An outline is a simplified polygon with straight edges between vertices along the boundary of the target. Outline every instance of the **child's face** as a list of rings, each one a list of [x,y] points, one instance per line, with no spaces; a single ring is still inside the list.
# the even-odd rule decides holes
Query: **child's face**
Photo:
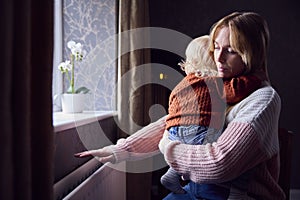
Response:
[[[218,32],[215,39],[214,46],[214,59],[216,63],[218,71],[218,75],[225,78],[230,78],[238,76],[242,74],[245,70],[245,65],[241,57],[237,52],[233,51],[230,45],[230,39],[229,41],[230,33],[229,28],[227,27],[222,27]]]

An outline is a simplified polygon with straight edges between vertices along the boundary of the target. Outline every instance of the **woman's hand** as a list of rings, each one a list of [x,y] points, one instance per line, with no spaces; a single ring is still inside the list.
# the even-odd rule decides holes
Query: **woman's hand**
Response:
[[[159,143],[159,148],[162,154],[165,154],[166,147],[171,141],[169,138],[169,133],[166,129],[165,131],[162,138]]]
[[[111,146],[107,146],[105,147],[100,149],[94,150],[92,150],[81,152],[74,154],[75,157],[81,158],[91,156],[93,156],[98,160],[103,163],[109,162],[114,163],[115,163],[116,160],[112,150],[111,148],[112,148]]]

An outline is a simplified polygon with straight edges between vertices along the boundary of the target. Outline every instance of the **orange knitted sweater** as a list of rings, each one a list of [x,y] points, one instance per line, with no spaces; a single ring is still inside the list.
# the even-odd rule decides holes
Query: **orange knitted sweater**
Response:
[[[169,114],[166,120],[166,130],[172,126],[195,125],[199,125],[219,129],[223,127],[226,109],[227,105],[232,105],[239,102],[261,86],[262,83],[260,79],[253,75],[241,76],[235,78],[227,79],[219,77],[197,77],[194,73],[186,76],[172,91],[169,100]]]

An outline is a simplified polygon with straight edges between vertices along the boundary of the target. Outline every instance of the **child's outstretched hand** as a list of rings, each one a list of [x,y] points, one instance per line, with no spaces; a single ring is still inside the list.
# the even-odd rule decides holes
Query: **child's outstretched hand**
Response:
[[[84,157],[93,156],[98,160],[103,163],[109,162],[114,163],[115,163],[116,160],[110,145],[105,147],[100,149],[94,150],[92,150],[81,152],[74,154],[75,157],[82,158]]]

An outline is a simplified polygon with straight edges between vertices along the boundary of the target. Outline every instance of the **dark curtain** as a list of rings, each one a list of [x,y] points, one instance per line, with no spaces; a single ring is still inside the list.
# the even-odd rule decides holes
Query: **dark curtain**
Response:
[[[120,86],[118,93],[118,103],[119,119],[123,132],[121,135],[126,137],[126,134],[131,134],[138,130],[140,127],[149,123],[148,109],[151,104],[151,87],[144,83],[151,81],[151,69],[150,65],[144,65],[150,63],[150,50],[145,48],[140,48],[149,44],[149,35],[148,30],[143,28],[149,26],[148,3],[146,0],[141,1],[139,0],[120,0],[119,3],[119,46],[121,54],[118,61],[120,65],[118,69]]]
[[[0,4],[0,18],[1,24],[0,39],[2,44],[0,49],[1,61],[0,85],[1,87],[0,110],[0,121],[1,135],[0,144],[1,150],[0,179],[0,199],[6,200],[17,199],[28,200],[53,199],[52,193],[53,179],[53,138],[52,115],[51,87],[52,81],[52,62],[53,40],[53,0],[2,0]]]
[[[151,80],[151,67],[144,65],[150,62],[150,50],[145,48],[138,48],[141,47],[146,46],[149,41],[149,33],[142,27],[149,27],[149,17],[148,0],[119,0],[119,52],[121,52],[119,59],[119,67],[118,69],[120,86],[118,89],[118,119],[122,130],[120,136],[125,137],[133,133],[143,126],[147,125],[150,121],[148,112],[151,105],[152,97],[151,86],[147,82]],[[151,172],[141,173],[128,172],[126,178],[126,199],[135,200],[143,199],[144,200],[151,199],[151,184],[152,174]],[[127,162],[126,165],[127,169],[132,169],[134,168],[139,164],[136,162]],[[152,161],[150,160],[148,164],[151,165]]]

